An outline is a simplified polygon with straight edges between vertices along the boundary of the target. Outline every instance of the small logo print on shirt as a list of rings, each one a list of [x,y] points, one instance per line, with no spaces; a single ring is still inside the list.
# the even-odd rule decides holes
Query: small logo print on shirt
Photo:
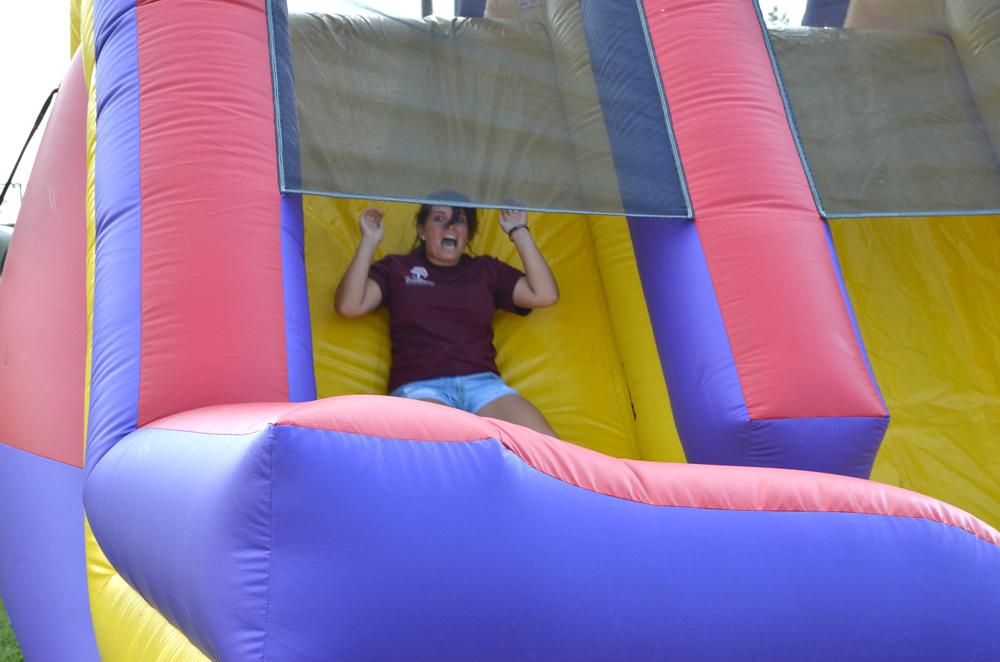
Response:
[[[433,286],[436,284],[428,278],[429,275],[427,269],[421,266],[413,266],[410,271],[410,275],[405,277],[405,282],[407,285],[426,286]]]

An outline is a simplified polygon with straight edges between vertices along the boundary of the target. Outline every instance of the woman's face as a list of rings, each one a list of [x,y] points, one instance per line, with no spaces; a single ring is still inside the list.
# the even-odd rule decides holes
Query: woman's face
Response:
[[[440,266],[452,266],[458,263],[468,243],[469,233],[467,221],[463,210],[458,213],[457,218],[453,218],[455,210],[450,206],[431,206],[423,227],[418,227],[418,233],[424,242],[426,258],[433,264]]]

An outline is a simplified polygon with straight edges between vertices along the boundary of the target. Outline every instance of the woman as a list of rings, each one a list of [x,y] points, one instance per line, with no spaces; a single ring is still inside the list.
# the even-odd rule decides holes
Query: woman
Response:
[[[500,225],[514,243],[525,267],[524,273],[490,256],[467,256],[465,249],[477,229],[476,209],[426,204],[421,206],[415,218],[419,246],[406,255],[390,255],[372,265],[373,256],[384,235],[383,212],[376,208],[364,209],[359,220],[362,236],[354,257],[338,286],[335,298],[336,311],[347,317],[360,317],[383,305],[389,309],[392,356],[389,384],[390,395],[429,401],[516,423],[555,437],[545,417],[534,406],[501,380],[495,362],[492,320],[496,308],[526,315],[532,309],[553,305],[560,297],[556,281],[533,239],[523,211],[501,210]]]

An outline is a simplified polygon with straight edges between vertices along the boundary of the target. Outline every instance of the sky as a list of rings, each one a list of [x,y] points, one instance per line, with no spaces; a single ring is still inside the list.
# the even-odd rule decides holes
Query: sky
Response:
[[[398,16],[420,17],[422,4],[420,0],[286,0],[291,13],[312,12],[353,14],[382,13]],[[454,15],[454,0],[433,0],[435,16],[450,17]]]
[[[788,17],[789,21],[788,27],[795,27],[801,25],[801,20],[805,10],[807,0],[758,0],[762,13],[766,16],[772,8],[777,8],[779,16],[783,14]]]
[[[0,13],[0,62],[4,63],[0,71],[0,181],[0,187],[5,183],[38,113],[49,92],[59,84],[69,65],[69,0],[6,0]],[[19,203],[19,192],[11,189],[0,209],[0,223],[13,223]],[[24,183],[27,178],[41,132],[41,128],[37,133],[13,181]]]
[[[4,65],[0,72],[0,188],[6,181],[41,106],[49,92],[58,85],[69,65],[69,0],[4,0],[0,23],[0,60]],[[420,0],[288,0],[290,11],[318,11],[348,13],[384,12],[399,15],[419,16]],[[761,0],[762,11],[766,15],[773,6],[789,17],[791,25],[798,25],[807,0]],[[42,132],[41,128],[36,134],[14,178],[15,183],[26,184]],[[13,223],[16,218],[21,192],[15,188],[9,191],[0,211],[0,223]],[[451,17],[455,0],[434,0],[436,15]]]

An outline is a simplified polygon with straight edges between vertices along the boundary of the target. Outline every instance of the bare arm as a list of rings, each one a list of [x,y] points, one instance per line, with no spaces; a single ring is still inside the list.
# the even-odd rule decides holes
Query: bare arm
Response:
[[[359,220],[362,236],[352,261],[337,287],[334,302],[336,311],[347,318],[359,317],[374,311],[381,303],[382,293],[377,283],[367,276],[378,246],[384,235],[384,227],[382,223],[383,211],[373,208],[368,208],[363,211]]]
[[[555,304],[559,298],[558,284],[527,227],[527,216],[524,211],[512,210],[501,210],[500,225],[515,244],[525,269],[525,275],[516,283],[513,293],[513,302],[518,306],[525,308],[542,308]]]

